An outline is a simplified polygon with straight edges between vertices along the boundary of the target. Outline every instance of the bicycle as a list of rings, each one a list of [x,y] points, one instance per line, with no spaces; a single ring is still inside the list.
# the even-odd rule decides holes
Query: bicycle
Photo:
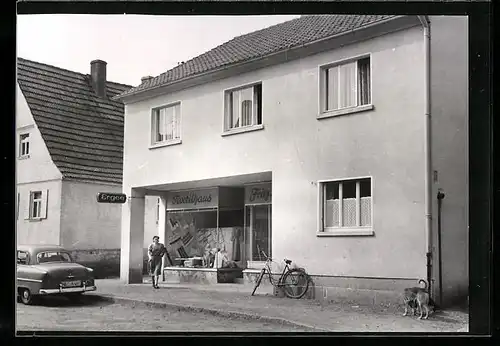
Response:
[[[273,279],[273,275],[271,269],[271,263],[274,262],[271,258],[266,255],[263,250],[262,253],[266,259],[265,266],[261,271],[251,295],[253,296],[257,289],[260,285],[263,278],[267,271],[271,285],[283,290],[286,296],[290,298],[299,299],[305,295],[309,287],[310,278],[302,268],[290,268],[289,265],[293,262],[288,259],[284,258],[285,266],[280,277],[277,281]]]

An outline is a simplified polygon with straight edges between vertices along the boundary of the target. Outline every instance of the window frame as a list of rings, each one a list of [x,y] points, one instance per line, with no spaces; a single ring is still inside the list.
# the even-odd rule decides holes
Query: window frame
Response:
[[[318,66],[318,74],[319,78],[318,89],[318,113],[317,120],[326,118],[372,110],[374,109],[373,92],[373,60],[371,52],[337,60],[324,64]],[[359,105],[359,101],[358,78],[359,70],[356,64],[356,106],[342,108],[331,110],[326,109],[327,88],[326,71],[331,68],[355,62],[357,62],[367,58],[369,59],[369,63],[370,79],[369,78],[370,92],[369,94],[370,102],[364,105]]]
[[[45,251],[39,251],[36,255],[36,262],[37,264],[48,263],[74,263],[74,261],[70,253],[66,251],[58,250],[47,250]],[[51,253],[55,253],[59,255],[64,254],[69,258],[69,262],[67,261],[44,262],[40,262],[41,254],[53,254]]]
[[[318,225],[316,234],[318,237],[331,236],[374,236],[374,199],[373,176],[358,176],[356,177],[341,178],[320,180],[317,181],[318,193]],[[370,217],[371,222],[370,226],[361,226],[347,227],[343,226],[339,227],[326,227],[324,223],[325,217],[325,207],[326,203],[325,194],[326,184],[338,182],[338,183],[347,182],[358,182],[364,179],[370,179],[370,188],[371,200]],[[357,210],[356,215],[358,221],[360,217],[360,204],[357,196],[356,206]]]
[[[40,191],[30,191],[30,195],[29,214],[29,218],[32,220],[41,220],[42,218],[42,209],[43,197],[43,193],[40,189]],[[38,206],[37,211],[38,209],[38,215],[35,216],[33,213],[35,202],[38,202]],[[40,193],[40,197],[41,198],[37,199],[34,198],[36,193]]]
[[[17,192],[17,197],[16,214],[16,221],[20,220],[19,219],[20,205],[20,192]]]
[[[178,144],[182,144],[182,106],[181,101],[175,101],[171,102],[150,108],[149,117],[150,126],[149,127],[150,131],[149,142],[149,149],[152,149],[167,146]],[[179,134],[179,138],[169,139],[171,140],[165,140],[158,142],[156,140],[156,134],[158,130],[158,125],[155,120],[156,116],[156,111],[166,108],[174,108],[174,117],[178,116],[175,110],[177,106],[179,111],[178,120]]]
[[[161,204],[161,198],[159,197],[157,197],[155,205],[155,221],[156,225],[159,225],[160,214]]]
[[[21,159],[25,159],[30,157],[31,137],[31,133],[29,132],[20,132],[19,135],[19,145],[18,158]],[[26,143],[27,143],[27,153],[23,154],[23,144]],[[23,138],[24,135],[27,138],[26,142]]]
[[[226,136],[234,134],[264,129],[263,120],[263,81],[255,81],[253,82],[225,89],[224,89],[222,94],[223,104],[222,136]],[[232,107],[229,107],[230,101],[230,95],[234,92],[243,90],[252,88],[252,125],[240,126],[236,128],[232,128],[228,129],[226,126],[230,115],[232,116]],[[255,102],[255,87],[260,85],[260,98],[256,104]],[[261,124],[258,123],[259,114],[259,107],[260,109]],[[241,101],[240,104],[240,115],[239,120],[241,124]],[[254,121],[258,122],[254,123]]]

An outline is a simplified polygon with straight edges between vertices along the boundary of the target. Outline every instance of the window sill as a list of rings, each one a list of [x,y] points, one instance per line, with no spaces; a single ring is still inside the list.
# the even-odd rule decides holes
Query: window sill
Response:
[[[182,143],[182,140],[180,139],[175,139],[177,140],[172,140],[164,142],[157,143],[149,146],[149,149],[154,149],[168,146],[177,145]]]
[[[372,228],[328,228],[324,230],[326,231],[319,231],[316,233],[317,237],[326,237],[347,236],[373,236],[374,232]]]
[[[318,115],[317,119],[323,119],[327,118],[356,113],[373,110],[374,106],[371,104],[367,105],[366,105],[349,108],[342,109],[330,111],[326,111]]]
[[[42,220],[42,218],[31,218],[27,220],[30,222],[41,222]]]
[[[20,160],[29,159],[30,157],[29,153],[28,155],[20,156],[17,158]]]
[[[263,124],[259,124],[259,125],[248,126],[240,128],[229,130],[222,133],[221,136],[227,136],[236,134],[241,133],[250,132],[264,129],[264,125]]]

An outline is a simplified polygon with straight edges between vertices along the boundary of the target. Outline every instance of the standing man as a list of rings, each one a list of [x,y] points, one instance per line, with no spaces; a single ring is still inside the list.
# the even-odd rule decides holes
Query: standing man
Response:
[[[160,275],[162,270],[162,259],[166,252],[165,244],[159,243],[159,236],[153,236],[153,243],[149,246],[148,250],[149,264],[150,274],[152,277],[152,283],[154,288],[157,289],[159,288],[158,284]]]

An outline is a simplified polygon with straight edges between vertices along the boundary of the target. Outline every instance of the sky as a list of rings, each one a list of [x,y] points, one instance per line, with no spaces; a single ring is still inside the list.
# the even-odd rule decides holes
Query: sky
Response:
[[[181,61],[186,61],[211,49],[235,37],[298,17],[298,16],[159,16],[134,15],[98,15],[52,14],[48,15],[17,15],[17,56],[81,73],[90,73],[90,61],[100,59],[107,62],[107,80],[134,86],[140,84],[141,76],[156,76],[174,67]]]

